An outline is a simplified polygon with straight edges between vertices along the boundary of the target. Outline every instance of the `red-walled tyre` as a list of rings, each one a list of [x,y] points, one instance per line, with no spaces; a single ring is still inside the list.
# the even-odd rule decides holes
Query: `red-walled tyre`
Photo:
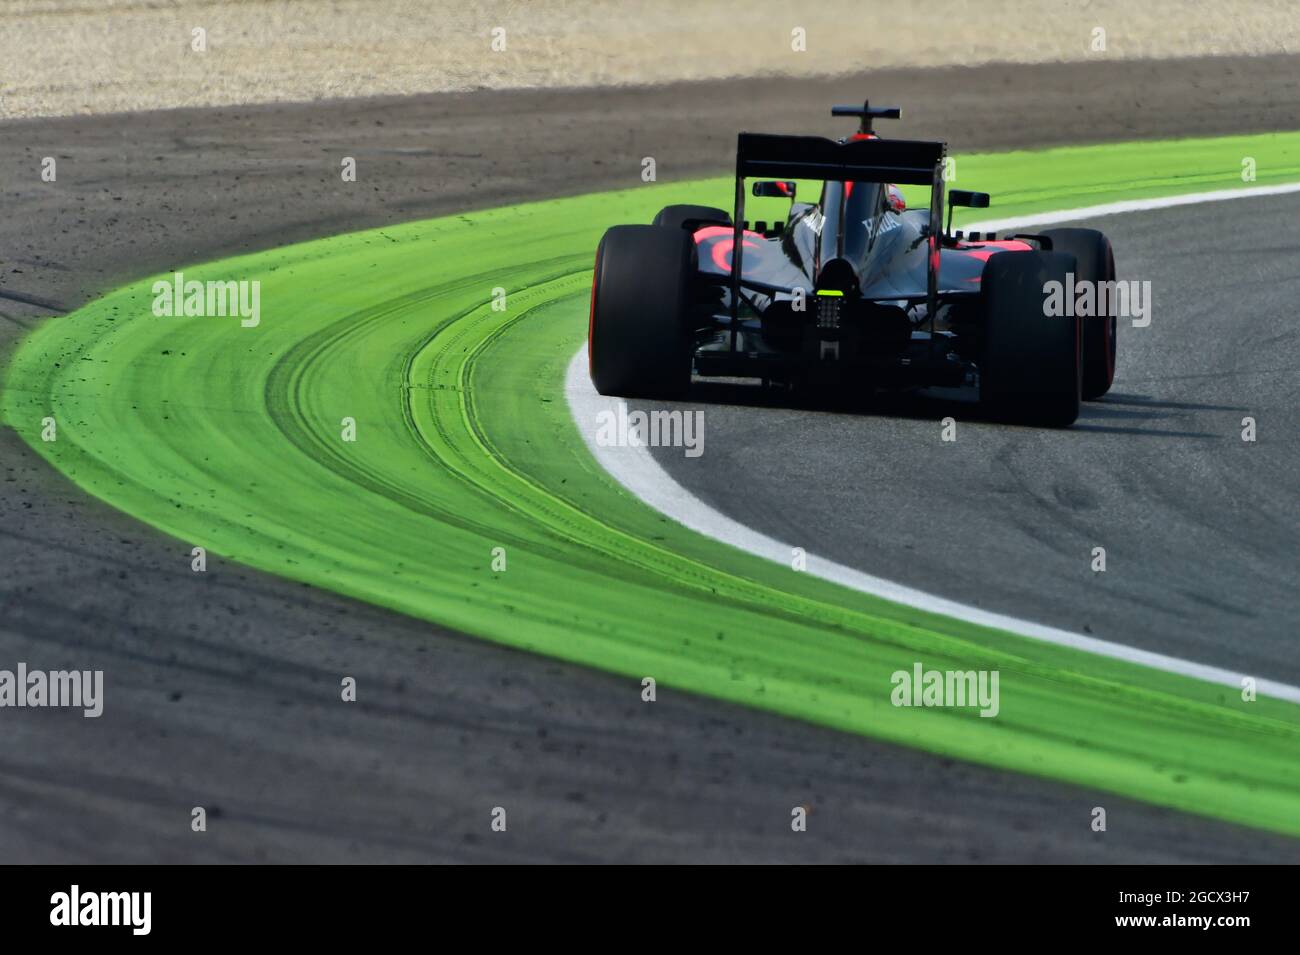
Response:
[[[1082,399],[1097,400],[1108,392],[1114,380],[1117,346],[1117,318],[1112,301],[1104,314],[1082,318]],[[1098,283],[1115,281],[1114,255],[1110,242],[1103,233],[1090,229],[1072,228],[1068,229],[1045,230],[1043,234],[1051,239],[1053,251],[1073,254],[1076,259],[1075,281]]]
[[[664,399],[681,398],[689,388],[693,359],[693,334],[688,321],[691,282],[695,271],[695,243],[690,232],[653,226],[614,226],[605,233],[597,250],[589,328],[590,375],[597,391],[604,395]]]
[[[679,204],[665,207],[655,216],[652,225],[676,229],[681,229],[687,221],[702,221],[723,222],[729,225],[733,222],[730,213],[718,208],[697,205]]]

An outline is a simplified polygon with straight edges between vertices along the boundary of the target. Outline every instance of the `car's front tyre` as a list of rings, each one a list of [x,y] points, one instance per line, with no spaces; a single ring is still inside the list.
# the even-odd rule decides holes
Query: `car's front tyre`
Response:
[[[1117,318],[1113,300],[1098,293],[1104,283],[1114,283],[1115,267],[1112,247],[1108,239],[1102,232],[1090,229],[1070,228],[1043,231],[1044,235],[1050,239],[1053,251],[1072,254],[1076,258],[1075,281],[1093,283],[1094,302],[1107,305],[1102,314],[1082,318],[1082,400],[1095,400],[1105,395],[1113,384],[1117,352]]]
[[[730,213],[718,208],[687,204],[668,205],[659,211],[652,222],[653,225],[672,229],[681,229],[689,222],[706,222],[721,223],[729,226],[733,223]]]

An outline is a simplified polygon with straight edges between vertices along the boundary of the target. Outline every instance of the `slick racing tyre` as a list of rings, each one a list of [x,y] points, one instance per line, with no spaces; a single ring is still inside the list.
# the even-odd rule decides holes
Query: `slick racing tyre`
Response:
[[[1117,346],[1117,319],[1113,302],[1108,299],[1105,312],[1082,319],[1082,399],[1097,400],[1108,392],[1114,380]],[[1073,254],[1076,259],[1075,282],[1115,282],[1115,269],[1112,245],[1103,233],[1092,229],[1070,228],[1043,231],[1050,240],[1054,251]],[[1095,292],[1101,286],[1094,284],[1094,301],[1100,304],[1102,299]]]
[[[731,215],[726,211],[716,208],[697,205],[681,204],[663,207],[654,219],[652,225],[681,230],[688,220],[698,220],[723,223],[732,225]]]
[[[590,374],[597,391],[604,395],[664,399],[681,398],[689,388],[693,357],[693,331],[688,322],[691,284],[695,269],[695,242],[689,232],[652,226],[626,225],[609,228],[598,246],[593,280],[589,329]]]
[[[985,340],[980,369],[981,401],[992,415],[1020,422],[1062,427],[1072,424],[1079,415],[1081,395],[1080,319],[1046,314],[1047,282],[1065,283],[1067,273],[1075,269],[1076,261],[1071,253],[1053,252],[1005,252],[994,254],[984,266],[981,286],[985,309]]]

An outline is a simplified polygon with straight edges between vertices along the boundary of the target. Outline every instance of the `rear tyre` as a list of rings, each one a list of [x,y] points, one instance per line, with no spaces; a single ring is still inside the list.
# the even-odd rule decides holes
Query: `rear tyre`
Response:
[[[1097,400],[1108,392],[1114,380],[1117,344],[1117,317],[1112,303],[1108,300],[1105,314],[1082,318],[1082,399]],[[1050,238],[1053,251],[1073,254],[1076,260],[1075,281],[1096,283],[1113,282],[1115,278],[1113,250],[1107,237],[1098,230],[1071,228],[1044,231],[1044,235]],[[1094,284],[1094,294],[1099,286]]]
[[[610,227],[597,249],[589,324],[589,357],[591,378],[599,394],[658,399],[681,398],[689,388],[693,357],[693,331],[689,322],[690,288],[695,269],[695,243],[690,233],[651,226],[631,225]]]
[[[996,416],[1020,422],[1065,427],[1078,418],[1081,396],[1080,319],[1046,315],[1047,282],[1065,283],[1066,273],[1076,269],[1073,254],[1054,252],[1005,252],[994,254],[984,266],[981,286],[985,309],[985,342],[980,370],[981,402]]]
[[[728,225],[732,224],[731,215],[724,210],[716,208],[697,205],[680,204],[663,207],[654,219],[652,225],[676,229],[681,229],[688,220],[701,220],[715,222],[724,222]]]

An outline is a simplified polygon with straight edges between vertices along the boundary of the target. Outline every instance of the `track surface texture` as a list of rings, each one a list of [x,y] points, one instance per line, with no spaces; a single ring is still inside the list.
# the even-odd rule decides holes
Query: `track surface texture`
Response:
[[[876,861],[1295,861],[1297,842],[1055,784],[943,760],[709,701],[666,694],[645,708],[636,683],[496,647],[211,558],[206,576],[190,573],[188,548],[83,496],[8,431],[0,433],[0,661],[124,671],[98,721],[58,711],[8,711],[0,759],[0,855],[11,861],[855,860]],[[0,221],[0,360],[31,325],[142,274],[320,235],[509,202],[635,184],[643,155],[657,156],[661,179],[726,171],[736,128],[826,131],[825,103],[862,97],[901,100],[910,110],[906,136],[945,135],[954,150],[1286,128],[1294,123],[1296,60],[1280,58],[891,72],[853,78],[618,90],[456,94],[370,101],[9,122],[0,137],[5,215]],[[349,708],[337,704],[337,673],[355,674],[368,702]],[[1123,365],[1120,392],[1164,400],[1134,365]],[[801,802],[814,808],[809,832],[791,839],[788,810]],[[1107,805],[1111,830],[1100,840],[1085,824],[1092,805]],[[344,189],[336,172],[341,155],[358,157],[358,182]],[[511,805],[509,834],[488,832],[491,806]],[[189,808],[208,807],[209,832],[191,834]],[[60,156],[57,183],[39,181],[43,155]],[[725,440],[710,418],[709,442]]]
[[[1120,277],[1151,281],[1153,308],[1148,328],[1121,321],[1115,386],[1105,400],[1086,403],[1078,423],[1067,432],[981,423],[976,408],[955,402],[887,400],[837,408],[793,407],[761,389],[701,384],[699,392],[721,401],[705,405],[706,453],[692,460],[669,448],[653,449],[664,468],[694,495],[756,530],[854,568],[958,601],[1139,648],[1290,683],[1300,683],[1294,579],[1298,537],[1294,480],[1300,457],[1290,420],[1296,404],[1300,338],[1289,315],[1299,285],[1293,264],[1300,251],[1300,196],[1287,195],[1121,215],[1070,224],[1105,230],[1114,244]],[[1242,419],[1249,415],[1265,433],[1254,444],[1242,441]],[[958,421],[956,441],[942,442],[940,419],[949,414]],[[1091,550],[1105,547],[1107,571],[1093,573]],[[1232,237],[1228,245],[1204,241],[1207,228]]]

